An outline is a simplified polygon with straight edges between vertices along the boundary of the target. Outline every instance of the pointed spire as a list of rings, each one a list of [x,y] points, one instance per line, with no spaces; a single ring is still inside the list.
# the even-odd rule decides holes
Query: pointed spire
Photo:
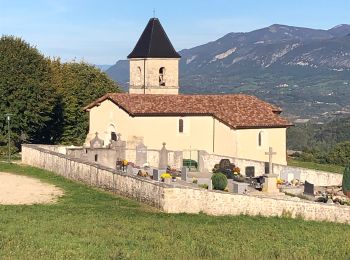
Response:
[[[181,57],[175,50],[164,30],[158,18],[151,18],[148,23],[132,52],[126,57],[131,58],[179,58]]]

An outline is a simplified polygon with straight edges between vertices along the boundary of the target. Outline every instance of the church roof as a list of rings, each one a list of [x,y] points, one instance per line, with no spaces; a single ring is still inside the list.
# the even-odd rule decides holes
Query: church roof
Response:
[[[108,93],[87,106],[83,110],[88,110],[106,100],[110,100],[133,117],[142,116],[211,116],[217,119],[223,123],[234,129],[255,128],[264,128],[287,127],[293,125],[279,115],[282,111],[281,109],[257,98],[252,96],[241,94],[215,95],[177,95],[137,94],[115,93]]]
[[[179,58],[181,57],[175,50],[163,28],[160,22],[157,18],[151,18],[148,23],[137,43],[133,50],[126,58]]]

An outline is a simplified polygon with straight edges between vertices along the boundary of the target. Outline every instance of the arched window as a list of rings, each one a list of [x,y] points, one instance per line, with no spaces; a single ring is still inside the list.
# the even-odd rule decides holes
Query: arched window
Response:
[[[262,131],[260,131],[258,135],[258,146],[261,147],[262,145],[262,134],[263,136]]]
[[[111,140],[113,141],[117,141],[117,136],[115,132],[111,132]]]
[[[183,119],[179,119],[179,133],[183,133],[184,128],[184,124]]]
[[[161,67],[159,70],[159,86],[165,86],[165,67]]]
[[[140,76],[142,76],[141,67],[139,66],[138,65],[137,69],[136,84],[139,85],[140,85],[142,81],[142,77]]]

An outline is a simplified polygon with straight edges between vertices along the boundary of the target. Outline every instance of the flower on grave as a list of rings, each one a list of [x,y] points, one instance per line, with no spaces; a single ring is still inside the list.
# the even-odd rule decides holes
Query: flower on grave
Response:
[[[240,168],[238,167],[234,167],[233,171],[235,175],[236,174],[240,174]]]
[[[282,180],[283,179],[277,178],[276,182],[278,182],[276,183],[280,185],[284,183],[284,181]]]
[[[128,165],[128,162],[125,158],[123,161],[123,165],[126,166]]]
[[[162,174],[161,174],[160,178],[161,176],[161,179],[173,178],[172,177],[170,173],[164,173]]]
[[[197,184],[198,182],[198,181],[194,176],[192,179],[192,183]]]

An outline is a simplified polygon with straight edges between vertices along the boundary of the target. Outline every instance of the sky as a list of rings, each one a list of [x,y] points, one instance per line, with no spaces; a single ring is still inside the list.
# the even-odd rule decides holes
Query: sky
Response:
[[[155,17],[159,18],[172,43],[177,50],[194,47],[217,39],[230,32],[247,32],[274,24],[282,24],[321,29],[328,29],[340,24],[350,24],[350,0],[175,0],[149,0],[145,1],[137,0],[131,1],[107,0],[0,0],[0,34],[20,37],[39,49],[44,55],[52,57],[59,57],[64,61],[81,60],[94,64],[113,64],[120,59],[124,59],[131,52],[149,19],[153,17],[153,10],[155,10]]]

